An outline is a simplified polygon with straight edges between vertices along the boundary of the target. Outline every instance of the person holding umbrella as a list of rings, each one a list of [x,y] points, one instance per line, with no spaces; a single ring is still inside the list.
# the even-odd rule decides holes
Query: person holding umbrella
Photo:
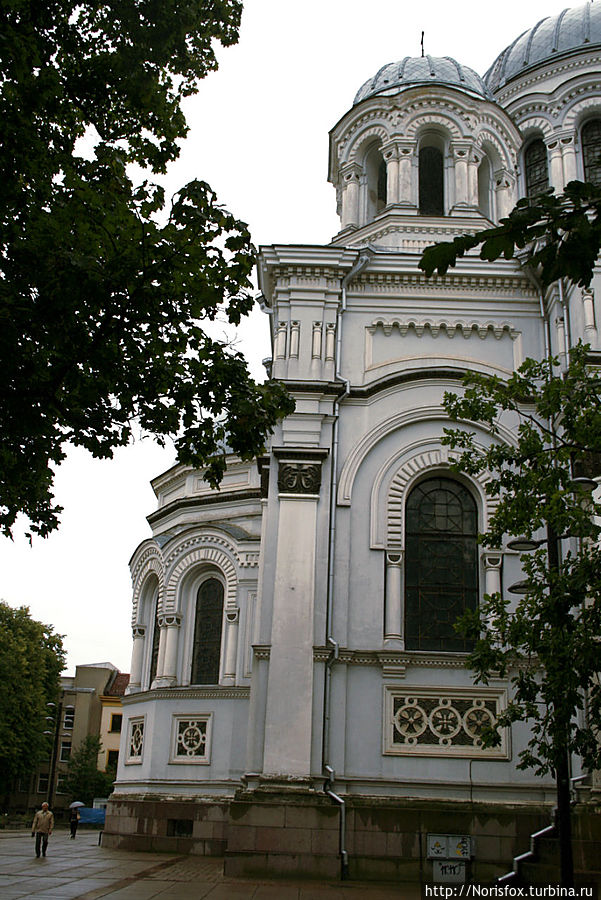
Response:
[[[75,801],[70,804],[70,817],[69,821],[70,827],[70,838],[75,840],[78,825],[80,818],[79,808],[85,805],[79,801]]]

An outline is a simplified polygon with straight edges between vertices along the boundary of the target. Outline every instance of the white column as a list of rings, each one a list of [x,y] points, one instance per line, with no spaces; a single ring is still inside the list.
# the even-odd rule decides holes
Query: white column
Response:
[[[180,626],[181,626],[181,616],[176,613],[171,613],[162,615],[161,646],[163,643],[163,632],[165,635],[165,649],[162,664],[162,668],[157,667],[158,680],[162,686],[170,685],[176,682],[177,678],[178,642]]]
[[[342,176],[343,193],[342,198],[342,227],[354,226],[358,226],[359,202],[359,189],[360,167],[353,163],[343,169]]]
[[[454,206],[466,206],[468,202],[468,155],[469,149],[465,146],[454,146],[453,151],[455,182],[455,197]]]
[[[399,168],[398,151],[395,145],[391,146],[386,146],[382,148],[383,157],[386,163],[387,185],[387,196],[386,198],[387,204],[397,203],[399,199]]]
[[[563,162],[563,172],[565,184],[578,178],[576,156],[573,136],[567,136],[561,139],[561,150]]]
[[[584,340],[591,345],[591,349],[597,349],[598,334],[596,324],[594,304],[594,293],[590,288],[585,288],[582,292],[583,311],[584,323]]]
[[[159,646],[157,658],[157,666],[154,680],[150,687],[157,683],[158,679],[162,677],[164,668],[166,652],[167,636],[167,627],[164,615],[158,615],[157,619],[159,627]]]
[[[550,183],[555,189],[557,193],[563,192],[565,186],[563,166],[562,151],[560,143],[557,139],[547,145],[550,156]]]
[[[312,340],[312,359],[321,359],[322,351],[322,323],[319,321],[313,321]]]
[[[402,551],[392,551],[386,553],[386,594],[385,617],[385,640],[399,642],[400,649],[404,649],[404,626],[402,610]]]
[[[300,321],[295,320],[290,323],[290,358],[298,358],[299,354],[300,328]]]
[[[225,636],[225,661],[223,677],[223,683],[230,684],[235,684],[236,680],[236,666],[238,642],[239,614],[239,609],[227,609],[225,616],[226,633]]]
[[[144,644],[146,629],[146,625],[136,624],[132,628],[133,644],[131,662],[131,670],[130,681],[125,693],[132,693],[140,690],[141,686],[142,671],[144,655]]]
[[[506,170],[502,169],[494,172],[494,181],[496,197],[496,217],[499,219],[506,217],[512,209],[514,205],[514,199],[513,181],[509,174]]]
[[[315,568],[317,533],[317,509],[321,480],[321,460],[281,459],[279,463],[279,512],[271,639],[266,711],[263,772],[267,775],[279,776],[308,777],[311,771],[312,722]]]
[[[501,592],[501,577],[502,553],[498,551],[487,551],[482,554],[482,558],[485,569],[485,593],[490,595]]]
[[[478,169],[481,159],[479,155],[472,151],[470,154],[468,161],[468,201],[469,205],[477,208],[479,204],[478,177]]]
[[[415,143],[399,143],[399,150],[398,167],[399,171],[398,180],[398,201],[405,206],[416,206],[417,187],[413,183],[413,155],[415,151]]]

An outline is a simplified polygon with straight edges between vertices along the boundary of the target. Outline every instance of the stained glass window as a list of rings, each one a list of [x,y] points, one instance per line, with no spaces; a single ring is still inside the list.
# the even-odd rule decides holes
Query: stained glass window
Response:
[[[583,126],[581,134],[585,181],[601,186],[601,119],[596,119],[588,122]]]
[[[525,151],[525,165],[526,187],[527,196],[532,197],[548,188],[549,184],[548,167],[548,157],[546,145],[543,140],[539,139],[532,142]]]
[[[454,623],[465,610],[477,608],[478,595],[477,507],[469,491],[456,481],[446,478],[430,478],[418,484],[410,493],[406,507],[405,625],[407,649],[439,651],[469,651],[472,645],[454,631]]]
[[[192,684],[216,684],[219,680],[220,657],[223,611],[224,592],[222,583],[217,578],[209,578],[201,584],[197,595],[191,680]]]

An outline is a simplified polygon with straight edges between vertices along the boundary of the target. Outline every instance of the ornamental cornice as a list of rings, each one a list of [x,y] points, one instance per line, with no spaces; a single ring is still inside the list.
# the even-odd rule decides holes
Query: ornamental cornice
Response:
[[[522,93],[527,89],[546,81],[554,76],[585,67],[590,68],[591,64],[591,55],[584,57],[568,59],[562,62],[558,61],[555,66],[549,64],[548,59],[544,64],[540,63],[535,65],[531,74],[519,76],[508,84],[498,89],[495,93],[496,102],[504,107],[510,103],[511,99]]]
[[[258,645],[254,644],[252,648],[254,658],[261,660],[270,660],[271,645]]]
[[[565,128],[575,130],[578,120],[585,111],[592,109],[601,110],[601,97],[598,95],[601,94],[601,84],[596,86],[598,93],[596,97],[589,97],[581,100],[573,104],[569,110],[563,123]]]
[[[123,706],[127,706],[146,701],[163,700],[212,699],[248,699],[250,695],[250,687],[244,686],[237,687],[215,686],[210,688],[187,687],[162,688],[129,694],[121,698]]]
[[[341,132],[339,137],[333,137],[338,149],[338,161],[342,159],[348,146],[353,142],[358,132],[368,123],[378,120],[382,121],[384,117],[381,108],[376,108],[364,113],[358,118],[353,119]]]
[[[373,321],[371,325],[367,327],[367,331],[374,334],[380,326],[385,336],[390,336],[394,328],[398,329],[401,336],[405,336],[412,327],[418,337],[422,336],[425,330],[429,331],[433,337],[437,337],[440,331],[444,330],[449,338],[453,338],[456,332],[460,332],[466,340],[475,331],[483,341],[490,333],[499,341],[506,333],[515,341],[520,334],[511,323],[504,322],[480,321],[450,319],[435,320],[430,318],[426,319],[409,318],[404,320],[396,318],[389,320],[380,317]]]
[[[148,577],[154,575],[158,582],[158,601],[160,605],[164,587],[164,568],[160,549],[156,544],[152,544],[136,559],[132,573],[133,594],[132,599],[132,624],[136,624],[140,615],[140,602],[143,589]]]
[[[347,665],[366,666],[387,668],[395,667],[401,670],[409,667],[442,668],[450,668],[465,669],[467,654],[438,652],[428,653],[421,651],[363,650],[354,650],[347,648],[340,648],[338,654],[337,661]],[[313,659],[317,662],[327,662],[332,656],[331,648],[323,646],[314,646],[313,651]]]
[[[421,290],[425,287],[435,288],[437,293],[454,293],[458,290],[482,292],[486,290],[501,293],[519,294],[526,298],[536,298],[536,291],[524,275],[484,275],[480,273],[448,273],[443,277],[435,275],[429,278],[417,271],[403,273],[383,272],[371,272],[360,276],[353,281],[353,285],[349,293],[362,294],[373,292],[384,293],[395,293],[400,287]]]

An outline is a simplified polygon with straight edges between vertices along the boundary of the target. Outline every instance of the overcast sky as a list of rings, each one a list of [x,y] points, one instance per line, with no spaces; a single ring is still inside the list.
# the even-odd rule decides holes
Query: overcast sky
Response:
[[[225,205],[249,223],[255,244],[286,243],[327,243],[338,229],[334,188],[327,182],[328,132],[352,103],[356,90],[384,64],[420,54],[421,31],[425,32],[425,52],[433,56],[450,56],[483,75],[497,56],[516,37],[544,17],[578,4],[563,0],[510,0],[490,6],[481,0],[367,0],[246,0],[239,45],[219,52],[220,68],[203,81],[198,95],[186,104],[190,133],[167,181],[172,192],[196,176],[209,182]],[[14,606],[28,605],[34,617],[54,626],[65,638],[70,674],[78,663],[109,661],[129,672],[131,647],[131,587],[127,562],[138,544],[151,534],[145,518],[156,506],[149,480],[174,463],[172,450],[158,448],[151,439],[138,439],[132,446],[118,451],[112,461],[97,461],[81,450],[72,450],[56,475],[55,496],[64,509],[60,530],[46,540],[36,539],[31,548],[18,528],[13,542],[0,536],[0,597]],[[261,359],[269,355],[267,323],[258,311],[239,330],[240,345],[250,359],[256,377],[262,377]]]

